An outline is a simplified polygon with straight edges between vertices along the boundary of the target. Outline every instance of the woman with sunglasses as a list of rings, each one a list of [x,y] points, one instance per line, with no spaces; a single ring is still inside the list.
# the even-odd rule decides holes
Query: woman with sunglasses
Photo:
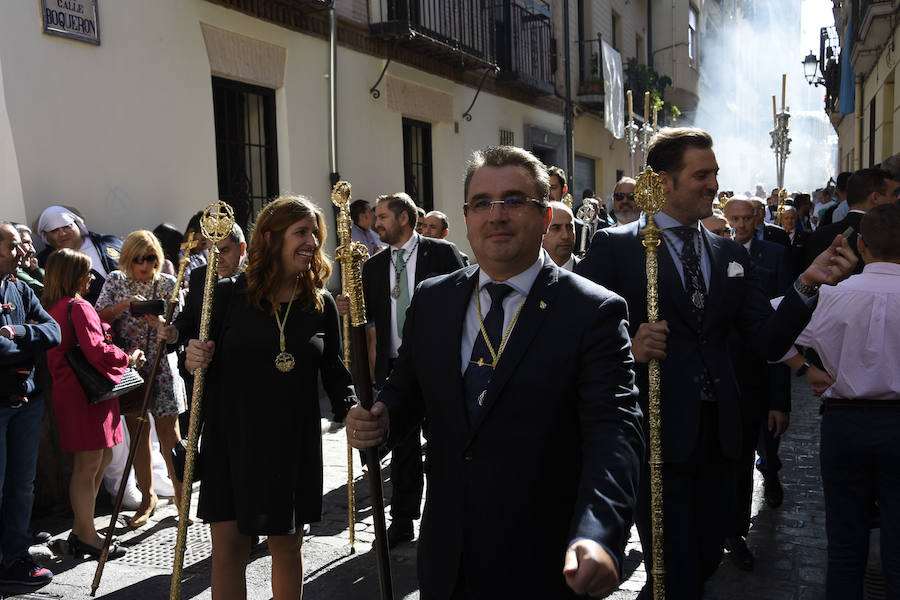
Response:
[[[103,320],[112,324],[116,343],[124,348],[142,348],[147,356],[147,365],[140,373],[149,384],[149,369],[155,359],[159,338],[174,341],[171,328],[163,328],[163,317],[151,314],[135,315],[131,313],[131,302],[149,299],[168,299],[174,289],[175,277],[160,272],[163,258],[163,252],[159,241],[150,231],[141,230],[131,233],[123,242],[118,270],[112,272],[105,281],[96,305],[97,310]],[[178,424],[178,414],[185,410],[185,391],[184,384],[178,372],[175,353],[168,353],[161,361],[154,383],[150,411],[153,416],[162,454],[173,485],[176,504],[180,507],[180,485],[175,477],[171,457],[171,450],[181,437]],[[138,484],[142,497],[141,504],[130,522],[131,526],[137,528],[147,524],[159,500],[153,488],[150,434],[150,427],[144,427],[138,444],[134,466]],[[138,428],[138,416],[126,415],[126,424],[132,437]]]

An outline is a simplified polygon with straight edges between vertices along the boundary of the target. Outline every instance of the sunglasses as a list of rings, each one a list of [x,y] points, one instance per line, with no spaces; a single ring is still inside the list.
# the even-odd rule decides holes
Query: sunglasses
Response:
[[[152,265],[156,264],[158,261],[158,257],[154,254],[149,254],[142,257],[135,257],[133,260],[133,264],[142,264],[146,262]]]
[[[628,193],[614,193],[613,196],[614,199],[620,201],[624,200],[626,197],[630,200],[634,201],[634,194],[635,193],[632,192]]]

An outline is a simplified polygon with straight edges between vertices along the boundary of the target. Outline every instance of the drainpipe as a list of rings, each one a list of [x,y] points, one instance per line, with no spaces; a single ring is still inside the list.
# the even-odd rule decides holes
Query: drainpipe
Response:
[[[855,113],[854,126],[855,132],[856,151],[854,154],[854,159],[853,170],[856,171],[862,168],[863,136],[863,80],[862,75],[858,74],[856,76]]]
[[[330,180],[332,188],[340,178],[338,167],[337,146],[336,92],[337,63],[336,58],[337,30],[337,17],[333,0],[329,9],[329,42],[327,72],[328,86],[328,140],[330,175]]]
[[[565,74],[565,129],[566,171],[568,175],[570,189],[574,181],[574,123],[573,106],[571,94],[571,71],[570,67],[571,51],[571,46],[569,16],[569,0],[565,0],[563,4],[564,36],[565,43],[564,50]]]

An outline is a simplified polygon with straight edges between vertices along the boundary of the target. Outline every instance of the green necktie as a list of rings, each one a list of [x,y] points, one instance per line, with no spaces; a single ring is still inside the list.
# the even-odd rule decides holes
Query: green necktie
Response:
[[[399,294],[396,300],[396,320],[398,336],[402,339],[406,313],[410,301],[406,265],[403,254],[403,249],[394,249],[395,257],[395,277],[396,285],[399,289]]]

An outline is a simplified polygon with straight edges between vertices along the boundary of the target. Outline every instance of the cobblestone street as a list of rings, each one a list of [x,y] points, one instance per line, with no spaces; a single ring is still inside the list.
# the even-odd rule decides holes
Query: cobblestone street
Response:
[[[781,447],[785,501],[780,509],[769,509],[762,501],[762,482],[758,475],[754,492],[753,523],[747,543],[757,558],[754,572],[746,573],[733,566],[727,555],[707,589],[707,600],[771,599],[776,600],[804,600],[823,597],[825,557],[824,510],[818,464],[818,400],[810,395],[803,380],[794,379],[792,424]],[[329,598],[370,599],[378,593],[374,553],[369,550],[374,536],[367,480],[362,477],[357,453],[353,453],[357,511],[355,553],[350,554],[347,521],[347,451],[343,430],[324,422],[325,492],[323,521],[313,524],[304,544],[306,584],[304,598],[316,600]],[[133,532],[127,529],[121,516],[117,535],[129,552],[124,558],[107,563],[98,597],[113,599],[154,599],[167,597],[176,529],[175,507],[167,503],[160,508],[147,527]],[[52,583],[38,590],[2,589],[0,593],[25,598],[87,598],[96,562],[75,560],[67,554],[64,542],[68,534],[69,518],[63,515],[36,523],[36,527],[52,532],[54,539],[50,546],[33,548],[56,575]],[[210,599],[209,580],[211,543],[208,526],[198,523],[190,527],[183,598]],[[415,544],[407,544],[392,552],[395,598],[418,599],[415,571]],[[635,599],[645,577],[636,531],[626,549],[626,581],[610,598],[625,600]],[[254,549],[247,575],[249,599],[271,598],[269,582],[270,560],[264,543]],[[386,497],[390,497],[390,469],[385,467]],[[99,528],[107,525],[109,506],[97,521]]]

